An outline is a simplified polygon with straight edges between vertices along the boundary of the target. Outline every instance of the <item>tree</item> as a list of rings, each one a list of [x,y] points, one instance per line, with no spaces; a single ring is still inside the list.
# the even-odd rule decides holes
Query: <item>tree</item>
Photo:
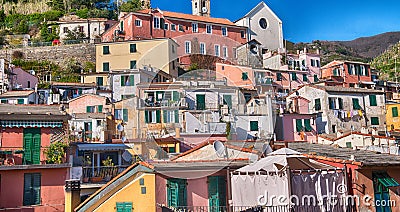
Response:
[[[120,11],[123,12],[133,12],[141,9],[142,8],[142,4],[140,0],[129,0],[125,2],[120,6]]]
[[[78,40],[86,38],[86,35],[82,32],[78,30],[78,27],[76,27],[71,31],[72,30],[68,30],[68,32],[64,39],[65,40]]]
[[[4,11],[5,10],[0,10],[0,28],[4,27],[4,26],[6,15]]]
[[[47,163],[50,164],[59,164],[63,163],[63,159],[65,156],[65,150],[68,146],[68,145],[62,142],[55,142],[51,144],[50,145],[49,147],[45,152],[47,159]]]

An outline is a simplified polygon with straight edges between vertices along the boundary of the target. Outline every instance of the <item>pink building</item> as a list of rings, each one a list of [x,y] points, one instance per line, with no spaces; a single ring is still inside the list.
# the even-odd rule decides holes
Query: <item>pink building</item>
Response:
[[[64,182],[68,177],[68,173],[70,165],[66,163],[60,164],[47,164],[45,151],[52,142],[63,140],[63,130],[66,125],[69,116],[59,110],[59,106],[36,106],[17,105],[10,107],[7,105],[0,105],[0,124],[2,128],[0,145],[0,186],[1,190],[0,195],[0,209],[20,211],[28,210],[39,211],[46,211],[63,210],[64,206]]]
[[[10,80],[11,88],[14,89],[25,89],[27,88],[34,89],[38,83],[38,78],[30,73],[29,73],[18,67],[17,68],[13,68],[11,71]]]
[[[316,120],[316,114],[304,114],[290,113],[286,113],[280,115],[277,119],[276,125],[275,129],[277,140],[281,140],[290,142],[291,141],[306,141],[310,143],[317,143],[317,132],[316,123],[315,118]]]
[[[105,108],[106,106],[107,108],[107,98],[105,97],[93,94],[85,94],[81,96],[80,96],[69,101],[68,102],[69,107],[67,111],[71,114],[76,113],[76,114],[85,113],[102,113]]]

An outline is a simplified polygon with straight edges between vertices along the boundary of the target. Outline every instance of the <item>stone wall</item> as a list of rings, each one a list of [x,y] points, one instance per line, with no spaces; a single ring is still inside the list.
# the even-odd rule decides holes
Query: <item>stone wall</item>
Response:
[[[58,64],[62,64],[66,59],[72,58],[81,63],[88,61],[95,63],[96,58],[95,53],[95,45],[91,43],[84,43],[80,44],[65,45],[55,46],[33,47],[27,47],[11,49],[0,49],[0,58],[10,58],[14,51],[20,51],[24,53],[24,59],[31,60],[48,60]]]

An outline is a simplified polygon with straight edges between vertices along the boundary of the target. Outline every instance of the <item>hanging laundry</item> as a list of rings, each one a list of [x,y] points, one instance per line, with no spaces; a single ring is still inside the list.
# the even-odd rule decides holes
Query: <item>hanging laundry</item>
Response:
[[[355,116],[359,115],[358,111],[353,111],[353,116]]]
[[[358,110],[358,114],[359,116],[363,116],[362,110]]]
[[[334,116],[337,117],[338,115],[338,111],[336,110],[332,111],[334,112]]]
[[[350,118],[351,116],[351,112],[349,111],[347,111],[347,118]]]
[[[341,118],[344,119],[345,119],[346,113],[345,111],[341,111]]]

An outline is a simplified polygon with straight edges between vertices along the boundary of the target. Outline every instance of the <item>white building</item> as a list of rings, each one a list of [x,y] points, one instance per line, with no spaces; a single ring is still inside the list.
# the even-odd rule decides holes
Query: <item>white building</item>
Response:
[[[264,2],[261,2],[243,17],[234,23],[239,26],[244,26],[248,28],[248,41],[255,39],[262,44],[262,49],[273,50],[283,48],[283,37],[282,22],[279,18]]]

